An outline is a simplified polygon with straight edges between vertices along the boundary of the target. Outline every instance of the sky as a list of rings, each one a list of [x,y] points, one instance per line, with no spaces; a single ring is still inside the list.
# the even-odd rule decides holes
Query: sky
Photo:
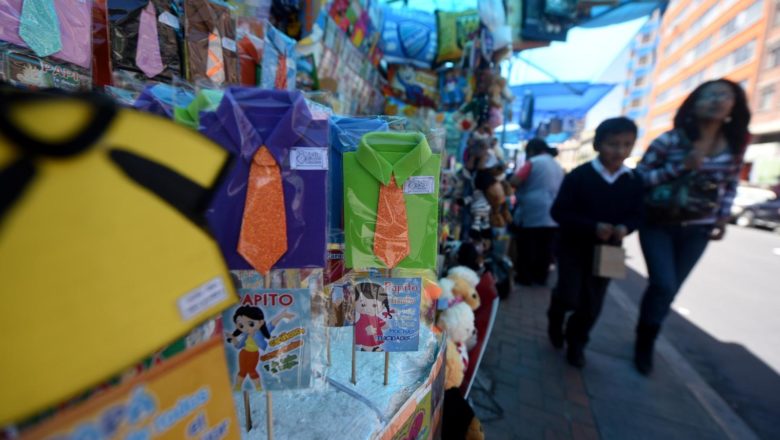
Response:
[[[556,82],[553,78],[526,64],[522,59],[527,60],[552,74],[559,81],[593,81],[599,78],[604,71],[628,44],[646,21],[647,16],[624,23],[600,28],[582,28],[576,27],[570,30],[566,42],[554,42],[548,47],[523,51],[515,56],[510,62],[512,66],[509,76],[509,85],[518,85],[542,82]]]

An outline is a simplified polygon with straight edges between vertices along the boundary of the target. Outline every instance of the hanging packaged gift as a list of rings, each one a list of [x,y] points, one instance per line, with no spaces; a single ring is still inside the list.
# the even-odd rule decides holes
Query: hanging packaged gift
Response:
[[[58,60],[67,62],[89,70],[92,58],[91,45],[92,2],[85,0],[5,0],[0,5],[0,40],[30,49],[38,57],[52,57]]]
[[[325,266],[326,244],[326,215],[328,152],[328,120],[314,118],[302,93],[244,88],[230,88],[225,91],[225,95],[215,112],[201,114],[201,131],[238,157],[206,215],[230,268],[237,270],[253,269],[264,273],[273,268],[321,268]]]
[[[220,1],[202,0],[184,0],[185,30],[187,69],[187,79],[194,84],[202,83],[218,86],[224,86],[239,83],[239,68],[236,38],[236,23],[228,6]]]
[[[183,33],[179,11],[171,0],[107,0],[109,24],[109,40],[111,44],[111,56],[113,69],[136,72],[141,79],[152,78],[169,81],[182,73],[180,45]]]
[[[424,135],[413,132],[378,132],[365,135],[356,152],[344,154],[344,216],[346,245],[345,249],[346,267],[351,268],[413,268],[424,269],[436,267],[438,228],[438,197],[441,156],[432,152]]]

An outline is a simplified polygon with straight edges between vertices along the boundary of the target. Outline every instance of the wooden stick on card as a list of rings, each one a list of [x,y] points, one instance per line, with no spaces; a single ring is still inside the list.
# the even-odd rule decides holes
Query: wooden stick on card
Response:
[[[244,390],[243,393],[243,398],[245,414],[245,421],[247,432],[252,430],[252,424],[251,409],[249,395],[248,391]]]
[[[266,425],[267,437],[269,440],[273,440],[273,418],[272,397],[270,391],[266,390],[266,411],[267,415],[266,420]],[[264,285],[264,289],[271,289],[272,281],[271,273],[270,271],[263,277]]]
[[[267,391],[266,392],[267,415],[266,419],[267,423],[267,436],[268,440],[273,440],[274,436],[273,429],[273,413],[272,396],[271,392]]]
[[[387,386],[389,382],[389,371],[390,353],[387,351],[384,352],[385,357],[384,368],[384,378],[383,385]],[[392,269],[383,269],[382,271],[383,275],[387,278],[392,278]],[[384,348],[384,341],[383,343],[383,350]],[[389,297],[389,292],[388,295]]]
[[[357,382],[356,377],[356,335],[355,324],[352,327],[353,332],[352,339],[352,362],[351,377],[351,381],[355,386]]]

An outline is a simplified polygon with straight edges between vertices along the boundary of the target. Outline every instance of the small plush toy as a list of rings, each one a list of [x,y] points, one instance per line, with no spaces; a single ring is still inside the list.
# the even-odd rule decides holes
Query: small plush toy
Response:
[[[441,278],[438,282],[439,287],[441,288],[441,292],[440,296],[438,300],[438,310],[445,310],[450,307],[456,303],[456,298],[453,291],[455,287],[455,280],[448,278]]]
[[[427,278],[423,278],[423,293],[421,297],[421,317],[423,322],[428,325],[433,325],[437,308],[436,305],[443,292],[443,290],[438,283]]]
[[[460,298],[469,305],[473,311],[477,310],[480,305],[480,299],[477,292],[476,287],[479,283],[480,279],[479,275],[471,269],[465,266],[456,266],[449,270],[447,278],[453,281],[452,293],[455,298]]]
[[[449,308],[441,313],[438,319],[438,327],[442,330],[447,332],[447,351],[445,385],[445,390],[454,387],[458,387],[462,384],[464,372],[468,365],[469,361],[467,347],[467,342],[476,332],[474,321],[474,314],[470,307],[465,302],[459,302]]]

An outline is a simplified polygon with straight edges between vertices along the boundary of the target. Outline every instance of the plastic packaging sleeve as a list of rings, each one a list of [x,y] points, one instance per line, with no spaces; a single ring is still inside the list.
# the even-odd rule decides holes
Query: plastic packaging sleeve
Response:
[[[325,266],[326,247],[328,120],[310,112],[304,97],[300,92],[278,91],[235,87],[226,90],[224,97],[214,113],[201,113],[201,132],[235,155],[234,164],[228,172],[224,185],[217,190],[207,215],[209,223],[230,269],[236,270],[253,268],[238,252],[237,248],[247,194],[247,181],[253,156],[263,144],[269,148],[280,166],[286,207],[287,251],[276,263],[274,268],[308,268]],[[302,163],[297,159],[303,152],[310,162]]]
[[[369,132],[389,130],[389,123],[379,116],[373,116],[362,118],[335,116],[331,118],[330,137],[329,186],[329,228],[329,243],[344,243],[343,220],[343,154],[349,152],[355,152],[362,136]]]
[[[215,27],[222,40],[222,52],[225,74],[225,81],[224,85],[239,84],[239,61],[237,49],[235,45],[237,36],[236,29],[236,23],[229,8],[225,5],[215,1],[205,0],[184,0],[185,29],[187,70],[187,78],[193,83],[210,83],[207,73],[209,37]]]
[[[60,36],[62,43],[62,49],[51,56],[58,60],[68,62],[86,69],[90,68],[92,56],[91,40],[92,30],[92,0],[54,0],[55,6],[60,27]],[[0,40],[6,41],[22,47],[29,47],[19,35],[19,30],[23,0],[4,0],[0,5]]]
[[[175,106],[187,106],[194,98],[194,94],[189,90],[177,88],[167,84],[156,84],[152,85],[147,85],[138,97],[133,105],[134,108],[171,119],[173,119]]]
[[[178,10],[170,0],[107,0],[109,11],[111,51],[114,69],[126,69],[132,71],[145,78],[136,64],[136,56],[141,13],[150,1],[153,3],[158,17],[157,27],[160,50],[160,55],[164,68],[163,72],[154,78],[161,80],[169,80],[176,76],[181,75],[182,66],[181,59],[180,44],[183,28]]]
[[[272,89],[281,89],[294,90],[296,83],[297,56],[295,52],[295,48],[296,42],[269,24],[267,24],[266,28],[262,61],[262,72],[260,80],[260,84],[261,88]],[[286,70],[280,73],[280,69]]]
[[[90,90],[92,86],[89,71],[67,63],[58,61],[51,57],[42,58],[34,55],[30,50],[6,43],[0,42],[0,55],[2,55],[2,62],[0,66],[0,78],[12,84],[35,88],[54,88],[71,91],[81,91]]]
[[[233,318],[237,309],[242,306],[257,307],[265,314],[266,324],[273,323],[273,318],[283,311],[291,313],[295,317],[281,319],[271,327],[267,327],[271,338],[266,338],[267,344],[265,348],[260,347],[261,357],[256,369],[260,374],[263,390],[274,391],[286,391],[305,388],[310,391],[327,388],[326,373],[327,367],[325,322],[320,300],[323,295],[323,269],[283,269],[271,271],[266,278],[254,271],[230,271],[241,301],[223,314],[223,326],[227,332],[232,333],[236,328]],[[308,291],[308,309],[303,305],[297,304],[292,294],[292,302],[280,302],[278,295],[269,300],[263,299],[265,293],[278,289],[302,289]],[[269,372],[274,360],[280,360],[289,355],[295,355],[299,364],[273,374]],[[228,342],[226,348],[229,368],[235,373],[238,368],[238,349]],[[296,344],[288,351],[282,350],[287,342]],[[274,356],[274,350],[280,350],[281,354]],[[244,385],[243,379],[239,386]]]
[[[404,163],[412,165],[400,170],[401,176],[397,184],[403,188],[408,231],[409,252],[395,267],[403,269],[435,269],[438,240],[438,196],[441,165],[441,155],[431,152],[423,134],[417,132],[397,133],[374,133],[364,134],[359,150],[367,146],[377,152],[374,157],[384,158],[388,162],[404,157]],[[360,151],[344,154],[344,211],[345,255],[346,267],[355,269],[386,268],[386,263],[375,254],[375,242],[380,189],[382,182],[375,177],[390,170],[374,166],[383,160],[359,159]],[[393,175],[397,176],[399,169],[397,164],[392,170]]]

